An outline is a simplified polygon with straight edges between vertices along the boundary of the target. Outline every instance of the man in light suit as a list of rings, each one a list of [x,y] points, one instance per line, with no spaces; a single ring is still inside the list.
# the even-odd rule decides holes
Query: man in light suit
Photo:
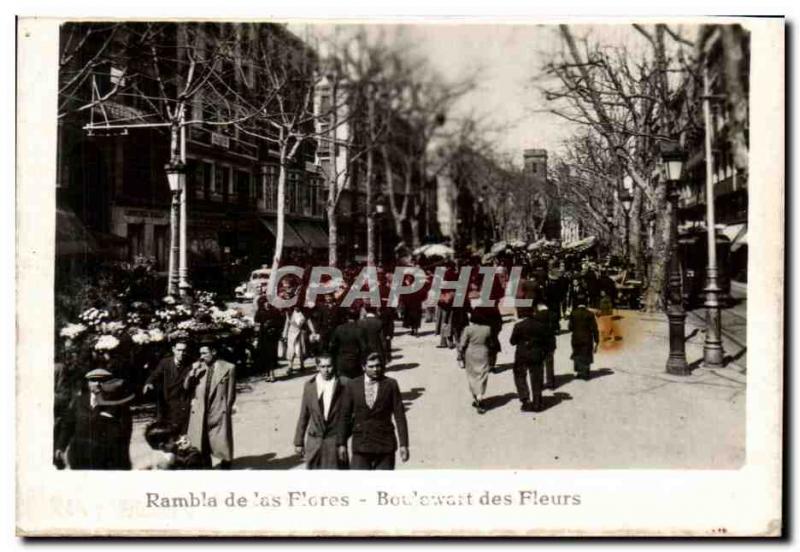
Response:
[[[304,384],[300,413],[294,439],[296,453],[303,457],[308,469],[347,469],[348,460],[347,449],[347,430],[343,406],[347,401],[346,377],[342,380],[334,374],[332,359],[329,354],[321,354],[316,357],[318,373]]]
[[[395,452],[398,448],[398,437],[400,457],[404,463],[409,458],[407,421],[400,391],[396,380],[383,375],[384,367],[378,354],[372,353],[367,359],[365,374],[349,382],[349,402],[345,410],[352,437],[352,451],[351,468],[366,470],[393,470],[395,466]],[[395,423],[397,427],[397,438],[395,434]]]
[[[210,342],[204,342],[200,348],[200,360],[195,362],[184,382],[184,388],[192,394],[187,434],[190,444],[201,451],[206,467],[212,467],[212,456],[218,459],[220,469],[229,469],[233,456],[233,438],[232,419],[233,407],[236,396],[235,385],[235,365],[217,358],[216,346]]]

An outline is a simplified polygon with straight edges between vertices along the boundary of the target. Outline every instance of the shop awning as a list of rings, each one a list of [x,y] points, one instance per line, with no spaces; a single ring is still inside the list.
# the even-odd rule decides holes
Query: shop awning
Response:
[[[306,221],[300,221],[292,220],[290,224],[307,245],[309,247],[313,249],[324,249],[328,247],[328,235],[324,229],[317,223]]]
[[[92,234],[84,225],[72,210],[64,208],[57,208],[56,217],[56,257],[67,256],[96,254],[98,250],[98,243]]]
[[[307,248],[306,244],[288,221],[285,221],[284,228],[284,247],[291,248]],[[276,220],[262,217],[258,219],[276,238],[277,234],[277,224]]]

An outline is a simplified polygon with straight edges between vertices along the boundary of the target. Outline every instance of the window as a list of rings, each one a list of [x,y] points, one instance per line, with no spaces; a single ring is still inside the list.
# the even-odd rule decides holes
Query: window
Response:
[[[213,164],[206,162],[201,163],[202,167],[202,184],[203,198],[207,200],[210,199],[212,186]]]
[[[230,172],[228,167],[220,166],[216,166],[215,171],[215,179],[216,193],[221,194],[223,198],[223,201],[227,202],[230,192]]]
[[[245,205],[249,204],[251,195],[250,191],[251,182],[249,173],[241,170],[236,170],[236,193],[240,204]]]
[[[295,213],[299,212],[298,183],[298,177],[297,173],[293,172],[289,174],[286,189],[286,210],[290,213]]]

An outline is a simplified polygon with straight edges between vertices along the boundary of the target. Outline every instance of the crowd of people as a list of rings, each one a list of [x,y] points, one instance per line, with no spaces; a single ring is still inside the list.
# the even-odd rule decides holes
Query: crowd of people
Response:
[[[257,329],[254,363],[266,382],[274,382],[285,358],[284,379],[305,368],[311,357],[318,372],[305,382],[293,445],[309,469],[394,469],[397,451],[402,461],[409,459],[409,432],[398,382],[384,374],[391,362],[395,326],[401,322],[411,336],[418,336],[423,319],[435,324],[439,347],[456,350],[456,364],[465,371],[473,406],[478,414],[486,413],[486,391],[489,374],[496,371],[503,317],[498,304],[486,307],[479,300],[483,277],[474,269],[464,304],[457,304],[455,291],[447,288],[433,301],[430,296],[434,267],[427,267],[428,280],[419,291],[401,297],[396,308],[389,304],[390,271],[378,270],[379,304],[359,299],[345,309],[339,305],[356,273],[345,271],[345,282],[336,293],[321,294],[311,307],[305,303],[306,282],[288,277],[278,292],[284,298],[298,297],[295,306],[280,310],[262,296],[257,299],[254,319]],[[144,466],[131,466],[129,454],[132,426],[130,388],[109,367],[86,371],[84,381],[56,399],[55,464],[73,469],[109,469],[154,468],[181,469],[230,468],[234,457],[232,416],[235,410],[237,365],[222,358],[213,334],[194,342],[183,338],[172,343],[172,353],[152,370],[140,392],[155,399],[157,419],[146,427],[145,436],[153,451]],[[567,319],[571,337],[573,368],[578,377],[587,379],[601,335],[593,308],[607,316],[614,307],[615,282],[588,264],[571,271],[553,263],[524,267],[519,296],[530,300],[531,306],[517,309],[517,318],[508,343],[515,348],[513,375],[522,411],[543,410],[543,389],[554,389],[554,354],[562,319]],[[490,297],[497,302],[505,294],[505,273],[495,280]],[[461,268],[460,263],[448,262],[445,280],[455,281]]]

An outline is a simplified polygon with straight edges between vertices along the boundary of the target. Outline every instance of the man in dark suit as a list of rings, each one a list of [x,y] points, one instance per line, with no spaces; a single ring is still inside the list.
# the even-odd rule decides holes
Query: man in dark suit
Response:
[[[178,436],[186,432],[189,416],[191,396],[183,385],[185,379],[191,367],[188,357],[188,344],[184,341],[177,341],[172,348],[173,356],[162,359],[147,379],[143,388],[143,395],[156,388],[157,419],[169,424]]]
[[[363,328],[357,324],[358,313],[352,310],[347,310],[349,320],[335,329],[332,335],[330,345],[330,352],[337,375],[353,379],[363,374],[362,361],[366,357],[367,345],[365,333]]]
[[[572,333],[571,342],[573,351],[572,356],[575,371],[581,379],[588,380],[590,376],[590,367],[593,361],[593,355],[596,351],[599,340],[599,333],[596,318],[593,312],[587,309],[585,295],[577,298],[577,306],[570,315],[569,324],[569,329]]]
[[[85,376],[86,386],[74,396],[70,407],[65,413],[62,430],[58,436],[55,453],[55,464],[62,467],[66,458],[70,469],[75,470],[131,470],[131,463],[129,449],[132,432],[132,419],[129,406],[135,395],[129,392],[123,380],[112,376],[111,372],[101,367],[88,372]]]
[[[543,369],[548,354],[555,349],[555,336],[550,312],[543,304],[538,303],[534,308],[519,310],[525,318],[514,326],[509,342],[516,347],[514,364],[513,368],[514,380],[521,403],[521,410],[539,412],[542,408]],[[528,385],[528,376],[530,380],[530,393]]]
[[[348,392],[345,380],[341,380],[334,373],[332,360],[328,354],[322,354],[316,357],[317,375],[306,382],[303,391],[300,413],[294,439],[296,453],[303,457],[308,469],[346,469],[348,461],[347,452],[347,427],[343,407],[348,401],[344,395]]]
[[[349,403],[346,410],[352,436],[352,453],[351,468],[366,470],[393,470],[395,466],[395,452],[398,448],[398,436],[400,457],[404,463],[409,457],[407,424],[400,391],[396,380],[383,376],[383,366],[378,355],[374,353],[368,357],[364,375],[349,381]],[[395,423],[397,428],[397,438],[395,434]]]
[[[385,367],[387,363],[387,355],[385,349],[385,342],[383,332],[383,322],[378,318],[376,308],[371,305],[365,306],[366,316],[357,322],[358,326],[364,330],[364,335],[366,342],[366,354],[377,353]]]

